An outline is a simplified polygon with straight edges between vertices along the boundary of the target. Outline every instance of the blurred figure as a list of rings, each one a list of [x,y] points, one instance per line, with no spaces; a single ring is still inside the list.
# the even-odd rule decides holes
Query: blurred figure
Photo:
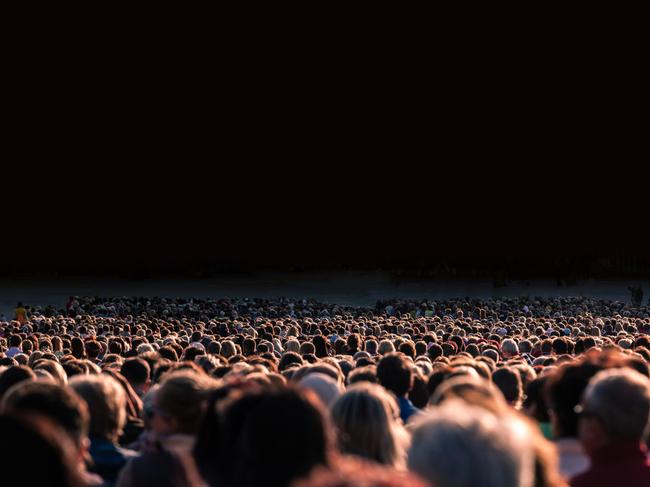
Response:
[[[13,386],[24,381],[31,381],[36,379],[35,373],[28,367],[20,365],[22,366],[13,366],[8,368],[0,374],[0,404],[6,392]]]
[[[15,319],[21,324],[25,323],[26,322],[28,317],[27,310],[23,304],[22,302],[18,302],[16,307],[15,310]]]
[[[524,423],[511,417],[497,417],[484,410],[469,406],[459,401],[449,401],[438,408],[429,410],[419,418],[414,425],[412,442],[408,455],[409,469],[427,480],[432,487],[532,487],[534,483],[534,450],[529,437],[529,432]]]
[[[164,378],[160,386],[154,393],[153,406],[149,411],[150,436],[141,456],[131,460],[121,472],[117,484],[120,487],[132,486],[136,487],[193,486],[201,485],[201,480],[193,459],[192,453],[202,420],[205,403],[215,383],[202,373],[187,370],[168,373]]]
[[[374,463],[348,459],[341,459],[332,468],[317,467],[308,478],[295,482],[291,487],[428,487],[425,482],[413,474],[401,471]]]
[[[77,466],[77,453],[72,443],[60,429],[53,423],[43,418],[29,417],[22,415],[18,416],[2,414],[0,418],[0,457],[3,466],[2,477],[2,484],[7,485],[43,487],[85,487],[91,484],[85,481]]]
[[[337,430],[337,436],[339,448],[342,453],[351,454],[386,465],[394,467],[404,467],[408,435],[404,429],[399,418],[399,409],[395,400],[387,391],[378,385],[363,382],[349,388],[333,405],[331,415]]]
[[[33,381],[23,381],[10,389],[5,396],[2,403],[2,412],[7,413],[33,416],[39,418],[44,418],[60,429],[58,434],[51,436],[68,449],[67,440],[70,440],[74,453],[73,457],[76,473],[87,485],[99,485],[103,483],[100,477],[88,471],[85,463],[88,458],[89,441],[88,437],[89,421],[88,409],[84,401],[69,388],[52,383]]]
[[[137,453],[119,446],[117,441],[123,430],[126,420],[126,400],[124,392],[121,387],[112,377],[103,374],[88,376],[76,376],[71,379],[70,386],[87,404],[90,415],[89,437],[91,442],[89,451],[93,461],[91,470],[98,474],[110,485],[114,484],[120,471],[129,459],[135,457]]]
[[[377,366],[377,376],[379,383],[396,397],[400,411],[400,417],[405,425],[411,417],[420,411],[412,403],[407,397],[409,392],[413,386],[413,372],[410,365],[404,355],[398,352],[388,352],[382,357]]]
[[[320,402],[309,391],[303,392],[287,387],[254,389],[246,393],[234,392],[221,408],[211,408],[205,419],[204,436],[218,440],[206,444],[200,451],[195,452],[205,479],[211,487],[289,487],[293,481],[308,475],[315,466],[328,466],[331,461],[331,440],[327,434],[330,429]],[[222,409],[215,418],[216,409]]]
[[[630,369],[614,369],[600,372],[591,380],[585,392],[579,410],[580,414],[579,433],[581,443],[591,459],[591,467],[585,472],[571,479],[571,487],[594,487],[619,485],[629,487],[648,487],[650,483],[650,460],[644,443],[648,436],[650,419],[650,379]]]

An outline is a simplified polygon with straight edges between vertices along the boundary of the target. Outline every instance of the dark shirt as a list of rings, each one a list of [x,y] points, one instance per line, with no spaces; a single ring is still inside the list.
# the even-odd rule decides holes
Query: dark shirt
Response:
[[[400,415],[402,420],[405,425],[410,417],[416,413],[420,410],[414,406],[412,402],[408,399],[404,397],[399,397],[397,398],[400,411]]]
[[[590,455],[591,466],[587,471],[572,478],[570,482],[571,487],[646,487],[650,486],[650,461],[647,456],[647,450],[644,445],[637,443],[616,443],[600,449]]]
[[[113,485],[120,471],[124,466],[128,460],[138,455],[135,451],[123,448],[105,439],[91,438],[91,445],[89,451],[92,458],[93,462],[89,470],[99,475],[106,481],[108,485]]]

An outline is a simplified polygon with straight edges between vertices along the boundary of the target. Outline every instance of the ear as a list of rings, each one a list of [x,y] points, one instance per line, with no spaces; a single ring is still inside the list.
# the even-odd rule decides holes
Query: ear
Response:
[[[89,453],[90,441],[88,437],[84,437],[81,441],[78,451],[77,461],[81,464],[85,464],[93,461]]]

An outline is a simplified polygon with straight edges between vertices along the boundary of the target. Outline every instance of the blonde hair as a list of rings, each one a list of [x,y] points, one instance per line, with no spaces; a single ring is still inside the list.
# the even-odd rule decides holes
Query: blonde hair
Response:
[[[398,467],[404,467],[408,436],[399,419],[399,408],[394,398],[382,387],[376,384],[361,382],[350,387],[332,406],[331,416],[338,431],[337,437],[340,450],[345,453],[357,455],[387,465]]]
[[[468,375],[461,375],[442,382],[429,400],[429,406],[437,406],[450,399],[461,400],[467,404],[479,406],[495,414],[500,414],[509,408],[500,390],[491,383],[484,379]]]
[[[299,341],[295,339],[291,339],[286,342],[285,347],[285,351],[299,353],[300,345]]]

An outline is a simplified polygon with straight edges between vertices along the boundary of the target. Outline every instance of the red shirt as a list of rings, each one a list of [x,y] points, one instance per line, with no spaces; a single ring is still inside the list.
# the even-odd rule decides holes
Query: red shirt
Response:
[[[641,443],[617,443],[602,448],[590,455],[591,466],[587,471],[572,478],[570,482],[571,487],[650,487],[650,460],[647,456],[647,449]]]

